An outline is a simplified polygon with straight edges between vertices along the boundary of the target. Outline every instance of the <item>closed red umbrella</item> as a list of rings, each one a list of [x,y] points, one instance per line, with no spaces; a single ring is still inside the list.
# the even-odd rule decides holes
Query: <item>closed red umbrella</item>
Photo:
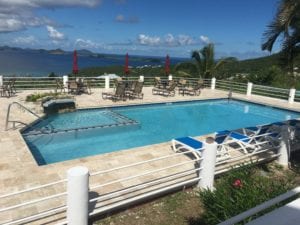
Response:
[[[166,56],[165,67],[165,72],[167,76],[169,75],[170,71],[170,59],[169,55]]]
[[[124,71],[127,76],[130,72],[129,67],[129,57],[127,52],[125,59],[125,64]]]
[[[78,68],[77,56],[77,52],[78,51],[74,50],[73,57],[73,69],[72,70],[73,74],[78,74],[79,69]]]

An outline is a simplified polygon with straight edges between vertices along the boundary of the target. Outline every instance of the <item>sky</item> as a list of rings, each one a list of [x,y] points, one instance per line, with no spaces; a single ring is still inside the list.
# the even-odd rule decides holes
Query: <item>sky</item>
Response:
[[[86,49],[99,53],[110,53],[155,56],[164,56],[168,54],[172,57],[190,57],[191,51],[200,49],[208,43],[215,43],[216,58],[233,56],[242,59],[259,57],[270,53],[261,51],[261,45],[263,38],[263,33],[275,14],[278,4],[278,0],[0,0],[0,45],[5,45],[25,48],[64,49],[62,50]],[[274,48],[274,52],[278,51],[279,47],[278,43]]]

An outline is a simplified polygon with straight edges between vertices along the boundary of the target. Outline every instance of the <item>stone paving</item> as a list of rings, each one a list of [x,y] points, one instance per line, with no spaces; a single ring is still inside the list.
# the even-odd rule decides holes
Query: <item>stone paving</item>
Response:
[[[22,104],[38,114],[42,116],[41,106],[37,103],[29,103],[25,101],[26,96],[34,91],[23,91],[10,98],[0,98],[0,151],[1,155],[0,162],[0,196],[5,194],[39,185],[57,181],[66,178],[66,172],[69,168],[80,165],[85,166],[89,169],[91,173],[98,171],[130,164],[162,156],[174,154],[170,147],[169,142],[146,146],[93,156],[42,166],[37,165],[31,153],[19,132],[18,128],[5,131],[5,121],[8,105],[12,102],[16,101]],[[115,102],[101,99],[101,93],[105,89],[93,89],[91,95],[83,94],[75,97],[77,108],[102,107],[117,105],[123,105],[175,101],[222,98],[226,98],[228,93],[223,91],[218,90],[204,89],[200,96],[183,96],[167,97],[152,95],[150,87],[144,88],[144,100],[131,100]],[[18,209],[2,213],[0,211],[0,223],[10,218],[19,218],[36,212],[40,212],[52,206],[56,207],[65,203],[65,197],[61,197],[47,203],[47,205],[40,203],[26,209],[22,211]],[[25,194],[16,198],[0,199],[1,208],[26,201],[38,196],[40,197],[61,192],[65,190],[65,185],[56,185],[41,191],[37,191],[30,195]],[[288,101],[258,96],[247,97],[241,94],[233,94],[233,97],[246,100],[300,111],[300,103],[289,104]],[[131,170],[125,170],[100,176],[91,180],[91,185],[127,175],[132,174],[144,169],[156,168],[154,164],[149,167],[145,166],[137,167],[135,172],[131,167]],[[11,119],[18,120],[27,123],[33,122],[36,117],[14,105],[11,111]],[[114,188],[117,189],[129,185],[128,182],[121,182],[102,189],[101,194]],[[184,156],[174,158],[174,163],[182,162],[188,159]],[[184,166],[185,169],[194,167],[194,164]],[[160,163],[167,166],[170,162],[164,161]],[[57,214],[58,221],[62,215]]]

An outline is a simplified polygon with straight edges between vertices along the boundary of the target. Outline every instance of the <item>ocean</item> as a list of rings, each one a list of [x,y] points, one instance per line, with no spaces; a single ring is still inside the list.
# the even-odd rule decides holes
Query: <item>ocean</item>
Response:
[[[9,76],[48,76],[52,72],[60,76],[71,73],[73,60],[73,53],[57,54],[49,54],[47,51],[29,50],[18,51],[14,50],[7,50],[3,51],[0,51],[0,75]],[[79,69],[90,67],[107,66],[124,65],[125,59],[125,55],[115,55],[103,54],[99,55],[95,54],[94,56],[82,55],[78,55],[78,63]],[[133,56],[129,56],[129,66],[135,67],[147,65],[156,66],[160,65],[164,67],[165,57]],[[188,60],[181,58],[171,58],[171,64],[175,64]]]

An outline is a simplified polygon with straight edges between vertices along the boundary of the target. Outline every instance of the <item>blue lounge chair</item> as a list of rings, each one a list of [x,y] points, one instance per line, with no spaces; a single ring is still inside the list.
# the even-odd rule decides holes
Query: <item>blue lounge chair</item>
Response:
[[[172,139],[172,147],[175,152],[180,152],[178,151],[186,150],[190,151],[194,154],[197,159],[200,159],[201,155],[201,151],[203,148],[203,144],[202,142],[190,137],[182,137],[180,138]]]
[[[204,147],[202,142],[190,137],[184,137],[180,138],[174,139],[172,141],[172,147],[175,152],[181,151],[184,150],[188,150],[195,154],[195,156],[198,160],[201,156],[201,151],[203,150],[203,146]],[[217,149],[217,156],[216,154],[217,161],[221,161],[230,158],[230,156],[228,153],[228,148],[225,148],[227,147],[223,145],[219,145]]]
[[[237,144],[245,154],[248,154],[249,152],[253,152],[257,150],[259,148],[255,145],[257,144],[254,139],[256,137],[252,137],[233,131],[223,130],[225,131],[222,131],[216,132],[216,136],[215,138],[218,143],[222,146],[229,145]]]

